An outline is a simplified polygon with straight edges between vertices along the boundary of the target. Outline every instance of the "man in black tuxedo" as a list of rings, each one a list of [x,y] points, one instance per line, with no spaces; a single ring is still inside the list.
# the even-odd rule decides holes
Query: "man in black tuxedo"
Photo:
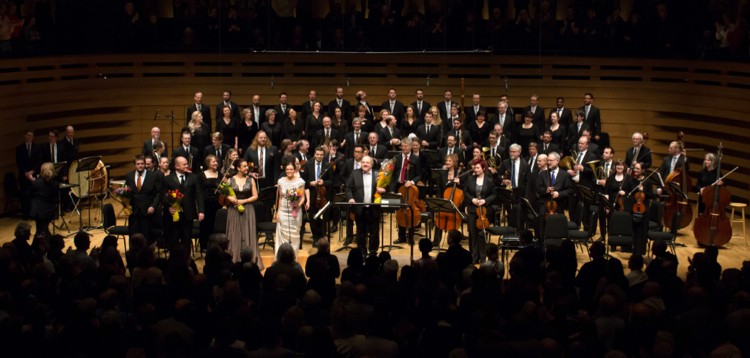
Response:
[[[544,109],[539,103],[539,96],[533,93],[530,97],[530,104],[524,108],[523,113],[533,112],[533,124],[539,128],[545,128],[545,118]]]
[[[154,156],[154,147],[153,149],[155,143],[160,141],[160,127],[153,127],[151,130],[151,139],[144,141],[142,153],[145,157]],[[166,152],[168,153],[167,144],[163,143]]]
[[[307,163],[304,173],[300,173],[301,177],[305,180],[308,200],[305,204],[305,209],[308,213],[313,241],[314,242],[326,235],[325,228],[326,219],[322,218],[315,220],[314,216],[320,208],[317,203],[317,192],[318,187],[331,188],[332,184],[332,174],[329,169],[329,164],[324,159],[326,150],[322,147],[316,147],[314,154],[314,158]]]
[[[373,164],[376,168],[380,168],[380,164],[386,156],[388,149],[383,145],[379,145],[379,137],[378,133],[374,132],[370,132],[368,135],[368,143],[366,148],[367,150],[367,155],[373,158]]]
[[[573,121],[573,114],[570,109],[565,107],[565,101],[564,97],[556,97],[556,108],[550,111],[550,117],[552,113],[557,113],[559,124],[564,128],[568,128]]]
[[[372,122],[374,117],[373,111],[371,105],[366,101],[367,96],[366,92],[362,90],[358,90],[355,95],[355,102],[352,104],[353,110],[357,109],[360,105],[365,107],[365,117],[368,121]]]
[[[302,139],[302,140],[297,141],[296,145],[296,149],[294,153],[293,153],[298,162],[301,164],[300,173],[301,176],[304,177],[307,162],[310,161],[311,157],[309,153],[310,145],[307,140]]]
[[[48,134],[49,142],[41,147],[42,163],[47,162],[56,163],[65,161],[66,155],[62,146],[58,144],[57,136],[59,132],[55,129],[51,129]],[[61,171],[62,176],[67,176],[67,173],[62,173]]]
[[[252,110],[254,120],[258,123],[259,129],[261,124],[263,124],[266,120],[265,113],[265,109],[261,105],[261,99],[260,95],[252,95],[252,104],[249,108]]]
[[[156,224],[154,215],[158,207],[161,193],[161,175],[145,170],[145,160],[144,155],[135,155],[134,162],[135,169],[129,172],[125,176],[125,185],[133,192],[130,199],[131,211],[128,223],[129,235],[140,233],[149,238],[149,243],[153,242],[153,238],[149,237],[151,232],[150,228]]]
[[[170,248],[180,243],[184,246],[189,254],[192,241],[193,220],[203,221],[204,217],[204,200],[202,191],[198,182],[197,176],[190,172],[188,166],[188,160],[181,156],[177,156],[174,161],[174,168],[176,169],[163,179],[161,196],[165,196],[168,191],[173,190],[177,190],[184,195],[180,205],[179,220],[175,222],[173,219],[176,209],[165,203],[163,216],[164,220],[164,235]]]
[[[538,210],[540,217],[538,226],[539,238],[544,238],[544,221],[546,211],[547,213],[546,204],[551,200],[555,200],[558,204],[556,213],[563,214],[568,200],[573,194],[572,183],[571,179],[568,173],[558,167],[560,155],[554,152],[548,155],[548,169],[540,172],[536,184],[536,191]]]
[[[421,89],[417,89],[415,92],[415,102],[411,103],[411,107],[413,107],[414,111],[416,117],[423,121],[424,119],[424,114],[428,112],[431,107],[430,103],[424,101],[424,91]]]
[[[481,105],[481,95],[475,92],[472,96],[472,106],[464,109],[465,115],[465,123],[468,124],[476,120],[477,115],[480,111],[486,113],[486,108]]]
[[[569,151],[565,153],[570,153],[576,150],[577,146],[578,140],[582,135],[585,129],[589,129],[588,125],[584,122],[584,115],[582,111],[576,110],[574,123],[571,124],[568,130],[568,148],[565,148]]]
[[[201,165],[201,159],[199,156],[199,152],[198,148],[190,146],[191,137],[190,133],[186,131],[182,133],[181,138],[181,146],[173,149],[172,156],[174,159],[180,156],[184,158],[189,162],[189,170],[196,174],[200,169]]]
[[[390,88],[387,95],[388,99],[381,104],[382,108],[390,110],[390,114],[397,118],[398,122],[403,121],[405,113],[405,108],[402,102],[397,100],[397,94],[395,88]]]
[[[256,137],[251,145],[246,151],[243,158],[249,163],[253,163],[255,168],[257,168],[257,172],[251,174],[254,178],[258,180],[258,191],[275,185],[278,178],[280,169],[276,157],[277,148],[271,144],[265,131],[261,130],[256,134]]]
[[[625,162],[631,169],[633,165],[638,162],[642,163],[644,171],[652,166],[652,155],[650,149],[644,145],[644,138],[642,133],[636,132],[632,134],[631,139],[633,146],[626,151],[626,157]]]
[[[521,146],[515,143],[510,145],[509,150],[509,158],[503,161],[500,171],[502,173],[507,173],[507,179],[502,179],[502,185],[512,189],[516,202],[512,204],[509,210],[509,225],[514,227],[523,228],[524,217],[520,198],[524,198],[526,194],[526,187],[530,173],[528,165],[521,157]]]
[[[601,129],[601,122],[600,111],[598,107],[593,106],[594,97],[592,93],[588,92],[584,96],[584,105],[578,109],[584,113],[585,124],[586,122],[594,135],[594,141],[598,141],[600,139]]]
[[[583,135],[578,142],[578,153],[574,166],[567,171],[571,179],[577,186],[581,186],[589,189],[594,190],[595,174],[592,169],[587,163],[600,158],[589,149],[589,138]],[[571,200],[569,208],[570,219],[578,224],[581,218],[588,217],[590,210],[590,203],[584,202],[583,212],[579,212],[577,201],[582,201],[584,200],[575,193],[579,200]],[[588,230],[590,224],[588,220],[583,220],[585,229]]]
[[[454,105],[458,106],[458,103],[452,101],[452,93],[449,89],[444,92],[444,99],[436,105],[438,108],[441,118],[448,118],[450,113],[450,108]]]
[[[339,134],[337,130],[331,127],[331,118],[326,115],[323,117],[322,122],[323,128],[318,130],[314,135],[313,140],[313,145],[316,147],[326,144],[330,143],[330,141],[338,138]]]
[[[488,141],[483,145],[489,148],[489,156],[487,160],[490,161],[490,158],[493,158],[498,165],[503,160],[509,157],[507,151],[510,144],[507,138],[503,137],[499,137],[498,133],[494,131],[491,131],[488,136]]]
[[[499,101],[497,105],[497,114],[495,118],[490,122],[493,125],[499,125],[503,128],[503,132],[508,139],[512,142],[516,137],[516,132],[517,128],[513,116],[509,113],[508,106],[507,102]]]
[[[453,121],[453,126],[454,130],[451,134],[456,138],[456,144],[462,151],[467,152],[471,152],[472,138],[470,132],[466,130],[462,123],[460,119]]]
[[[433,123],[433,115],[429,112],[425,114],[425,122],[417,128],[416,132],[417,136],[421,141],[422,149],[426,149],[437,150],[440,145],[441,141],[441,128]]]
[[[317,100],[316,90],[310,90],[308,96],[309,100],[302,103],[301,109],[301,119],[306,120],[307,116],[313,113],[313,105]]]
[[[350,204],[359,203],[373,203],[375,199],[374,195],[378,193],[382,194],[386,192],[385,188],[377,188],[378,171],[373,169],[373,160],[368,156],[364,156],[361,161],[361,169],[355,170],[347,180],[346,189],[346,196]],[[368,252],[372,255],[376,255],[379,245],[379,230],[381,214],[381,210],[379,206],[374,205],[370,206],[358,206],[354,209],[357,228],[357,246],[364,252]],[[369,244],[366,248],[366,235],[369,235]]]
[[[347,157],[353,157],[354,147],[357,145],[364,145],[367,141],[367,137],[368,133],[361,130],[361,121],[355,118],[352,122],[352,126],[353,130],[346,134],[344,141],[345,141],[346,153]]]
[[[204,148],[203,152],[204,154],[202,160],[205,161],[205,158],[209,155],[215,155],[219,163],[220,170],[223,166],[227,153],[231,148],[229,145],[223,143],[223,134],[220,132],[216,132],[211,135],[212,144]]]
[[[222,94],[222,101],[218,103],[215,107],[215,117],[217,121],[223,118],[223,107],[227,105],[230,109],[230,117],[238,121],[240,120],[240,111],[239,107],[236,102],[232,101],[231,98],[232,94],[231,91],[225,90]]]
[[[75,131],[73,126],[67,125],[65,135],[57,144],[62,147],[62,150],[65,156],[64,160],[68,162],[68,168],[72,162],[78,159],[79,150],[80,146],[80,140],[75,137]],[[67,167],[65,170],[67,171]]]
[[[346,120],[353,118],[352,113],[352,108],[350,102],[344,98],[344,92],[342,87],[336,87],[336,98],[329,102],[327,109],[328,116],[335,119],[335,108],[341,108],[342,114],[342,118]]]
[[[365,149],[363,144],[358,144],[354,146],[353,152],[353,156],[347,159],[341,164],[339,164],[340,169],[339,170],[341,182],[345,184],[355,170],[361,169],[361,161],[364,156]],[[346,222],[347,226],[346,231],[345,246],[349,245],[353,240],[353,227],[354,223],[347,214]]]
[[[288,96],[286,92],[281,92],[279,95],[279,104],[273,107],[276,112],[276,122],[284,124],[286,120],[289,116],[289,110],[292,109],[292,106],[288,104]]]
[[[449,134],[446,140],[446,146],[440,149],[439,152],[440,163],[444,165],[446,157],[451,154],[457,155],[458,159],[458,163],[454,163],[457,165],[465,162],[465,153],[457,144],[455,135]]]
[[[552,152],[560,152],[560,148],[555,144],[551,142],[552,138],[552,134],[549,130],[545,130],[542,137],[540,152],[544,154],[548,154]]]
[[[597,157],[598,157],[602,154],[601,153],[597,144],[593,142],[592,135],[591,131],[588,129],[583,129],[581,137],[585,137],[588,138],[589,145],[588,150]]]
[[[412,139],[406,138],[401,141],[401,152],[394,157],[393,161],[394,165],[393,176],[389,185],[391,192],[397,192],[402,185],[408,188],[415,185],[421,178],[422,169],[420,163],[419,158],[411,152],[412,146]],[[398,239],[395,243],[407,243],[407,229],[400,227],[398,229]],[[413,244],[414,228],[408,228],[408,240],[409,244]],[[401,199],[406,201],[406,198]]]
[[[194,96],[194,103],[187,107],[185,127],[187,127],[192,117],[193,112],[198,111],[203,115],[203,121],[208,127],[208,133],[212,132],[212,118],[210,109],[209,105],[203,104],[202,102],[203,96],[203,92],[197,91]]]
[[[34,131],[29,129],[25,131],[24,142],[16,147],[16,163],[18,171],[18,177],[21,193],[21,208],[23,220],[30,220],[32,180],[34,174],[39,172],[42,161],[41,148],[33,142],[34,138]]]

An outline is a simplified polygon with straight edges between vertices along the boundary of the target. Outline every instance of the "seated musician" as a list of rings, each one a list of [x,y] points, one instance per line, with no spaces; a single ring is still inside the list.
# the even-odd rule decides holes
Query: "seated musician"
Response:
[[[404,138],[401,142],[401,152],[394,157],[393,162],[394,163],[393,178],[390,183],[390,192],[397,192],[401,186],[408,188],[415,185],[421,178],[421,166],[419,158],[412,153],[412,140],[409,138]],[[407,230],[408,232],[408,240],[409,244],[413,244],[414,228],[404,228],[399,226],[398,231],[398,239],[396,243],[407,243]],[[405,201],[404,197],[401,202]]]
[[[444,171],[441,174],[441,179],[437,184],[438,194],[445,198],[444,193],[447,189],[451,189],[454,183],[458,185],[458,189],[461,189],[461,182],[458,176],[459,174],[459,160],[457,154],[448,154],[445,158],[444,166],[443,167]],[[439,247],[442,237],[443,231],[436,224],[433,240],[433,247]],[[457,226],[461,225],[460,218]]]

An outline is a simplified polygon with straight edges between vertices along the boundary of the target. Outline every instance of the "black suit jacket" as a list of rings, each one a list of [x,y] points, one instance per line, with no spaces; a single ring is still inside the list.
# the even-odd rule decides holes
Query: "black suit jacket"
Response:
[[[573,194],[573,190],[571,178],[565,170],[558,168],[555,183],[553,186],[559,194],[558,201],[565,200]],[[536,179],[536,195],[541,209],[551,198],[551,194],[547,193],[547,189],[550,185],[550,175],[548,170],[544,170],[539,173]],[[564,205],[558,205],[558,212],[562,212]],[[539,211],[544,213],[544,210]]]
[[[386,128],[382,128],[380,129],[379,138],[381,144],[385,145],[390,149],[392,148],[390,144],[391,139],[395,138],[400,139],[402,138],[400,130],[395,127],[391,129],[393,130],[393,135],[391,135],[390,131]]]
[[[632,166],[632,162],[635,161],[641,162],[643,166],[643,169],[649,169],[652,165],[652,154],[649,148],[644,145],[642,145],[638,153],[638,157],[635,159],[635,147],[631,147],[627,150],[626,155],[625,163],[630,167]]]
[[[537,105],[536,109],[534,113],[533,120],[534,125],[538,128],[545,128],[545,114],[544,109],[541,105]],[[531,106],[527,106],[523,109],[522,118],[527,112],[531,111]]]
[[[421,180],[421,176],[422,170],[420,161],[418,157],[411,153],[410,153],[408,158],[409,162],[409,167],[406,172],[406,180],[411,181],[415,183]],[[399,179],[403,163],[403,153],[399,153],[394,158],[394,167],[392,179],[389,186],[391,192],[397,192],[400,186]]]
[[[577,123],[572,123],[568,129],[568,150],[577,150],[577,143],[581,136],[583,131],[589,128],[588,124],[584,121],[579,131]]]
[[[230,106],[231,108],[230,113],[230,117],[238,121],[242,120],[241,119],[239,106],[234,101],[229,101]],[[215,107],[215,119],[219,119],[223,118],[223,111],[224,101],[220,101]]]
[[[47,162],[53,162],[52,157],[51,146],[48,142],[43,144],[39,145],[40,149],[42,163]],[[58,143],[56,143],[57,151],[57,155],[56,162],[66,161],[66,156],[65,149]]]
[[[424,121],[424,116],[427,111],[431,108],[431,105],[427,102],[423,100],[422,103],[421,111],[418,110],[418,106],[416,101],[412,102],[410,106],[413,108],[416,117],[420,119],[422,121]]]
[[[76,138],[73,138],[72,143],[65,137],[58,141],[58,145],[62,146],[64,148],[64,152],[66,157],[64,160],[68,162],[69,166],[74,160],[77,160],[80,146],[80,140]]]
[[[561,111],[556,107],[556,108],[551,109],[549,114],[553,113],[558,113],[559,124],[565,128],[569,128],[570,124],[572,124],[574,120],[573,117],[572,111],[566,107],[563,107]]]
[[[591,161],[599,159],[598,156],[589,149],[584,155],[581,161],[581,165],[583,166],[583,171],[580,172],[578,185],[584,186],[590,189],[594,189],[595,174],[589,165],[585,164]]]
[[[386,101],[382,103],[381,107],[384,109],[388,109],[391,113],[399,122],[404,118],[405,112],[405,107],[403,103],[397,100],[395,102],[392,111],[390,105],[390,101],[386,100]]]
[[[281,104],[277,104],[273,108],[276,112],[276,122],[284,124],[286,119],[288,118],[288,116],[289,110],[293,108],[291,104],[286,104],[285,110],[283,111],[282,112]],[[298,114],[297,118],[297,122],[302,122],[299,120],[300,116]]]
[[[153,156],[154,154],[153,150],[152,139],[150,138],[144,142],[142,150],[142,154],[145,156]],[[164,153],[169,153],[168,148],[167,142],[159,140],[163,143],[165,149]]]
[[[450,107],[446,107],[446,103],[445,100],[442,100],[436,104],[437,107],[439,111],[441,118],[441,119],[450,117]],[[454,101],[451,101],[450,104],[453,104],[460,105]]]
[[[308,184],[316,180],[316,161],[312,159],[306,163],[304,172],[300,173],[301,177],[305,182],[305,188],[310,191],[310,206],[314,209],[321,209],[316,206],[317,190]],[[321,179],[323,180],[325,188],[331,188],[333,181],[333,175],[328,168],[330,164],[324,159],[321,164]]]
[[[349,158],[338,164],[339,168],[340,166],[339,172],[340,170],[341,184],[345,184],[348,179],[355,170],[354,168],[355,162],[354,158]]]
[[[312,106],[310,101],[308,100],[307,100],[302,103],[301,108],[301,112],[302,113],[298,114],[298,118],[304,118],[306,119],[308,115],[312,114]],[[322,120],[322,114],[320,119]],[[321,110],[321,115],[322,113],[322,108]]]
[[[207,124],[209,133],[212,133],[212,117],[210,109],[210,106],[206,104],[202,104],[200,111],[203,117],[203,123]],[[195,102],[189,106],[187,108],[185,127],[187,127],[191,119],[192,113],[197,110]],[[220,118],[222,117],[217,117]]]
[[[519,158],[519,171],[517,174],[517,184],[516,195],[519,200],[521,196],[526,196],[526,187],[528,183],[528,176],[531,174],[527,162],[523,158]],[[508,178],[513,179],[510,177],[513,172],[512,167],[512,163],[510,157],[502,162],[502,166],[500,167],[498,171],[500,175],[504,175],[504,173],[508,173]]]
[[[248,108],[252,111],[255,122],[258,123],[259,127],[262,124],[266,121],[266,117],[265,113],[266,109],[262,106],[258,106],[257,111],[258,109],[258,114],[256,117],[256,110],[255,106],[251,105],[252,106],[246,107]]]
[[[279,164],[277,161],[277,148],[273,146],[265,148],[264,157],[265,177],[273,183],[275,183],[279,173]],[[253,163],[258,170],[259,176],[262,172],[259,166],[259,158],[257,149],[248,148],[244,155],[244,159],[250,163]]]
[[[375,152],[371,151],[369,152],[369,156],[376,160],[378,164],[384,159],[388,151],[387,147],[385,145],[379,144],[375,146]],[[371,147],[368,143],[365,148],[369,151]]]
[[[32,181],[31,204],[30,217],[46,220],[52,220],[55,215],[57,206],[56,205],[58,199],[59,183],[54,180],[48,182],[40,177]]]
[[[42,157],[40,146],[32,142],[30,154],[27,150],[25,142],[16,147],[16,163],[19,174],[19,180],[25,180],[23,176],[25,172],[32,170],[37,174],[42,163],[41,161]]]
[[[464,126],[466,126],[466,124],[476,120],[476,114],[479,112],[475,112],[475,110],[473,104],[472,104],[470,105],[469,105],[464,108],[465,116]],[[486,107],[480,105],[479,107],[479,111],[482,112],[487,113],[487,111]]]
[[[561,151],[560,153],[560,148],[555,144],[551,142],[550,142],[545,150],[544,145],[546,144],[542,143],[541,142],[538,146],[538,151],[542,154],[548,154],[552,152],[556,152],[562,155]]]
[[[221,144],[220,149],[221,147],[221,156],[217,158],[220,167],[220,169],[226,157],[227,152],[232,148],[229,145],[225,144]],[[213,155],[217,156],[217,148],[212,145],[211,145],[204,147],[203,154],[203,162],[205,162],[205,158],[209,155]]]
[[[313,143],[314,147],[317,147],[325,143],[325,129],[320,129],[314,134],[313,139]],[[339,138],[339,134],[337,130],[332,128],[330,130],[329,141],[334,139],[338,140]]]
[[[435,125],[431,123],[429,134],[426,130],[426,125],[422,123],[417,129],[416,133],[420,140],[421,141],[427,141],[430,147],[422,149],[430,149],[434,150],[438,149],[442,141],[441,130],[440,126]]]
[[[461,163],[465,163],[465,154],[457,144],[453,149],[453,154],[457,155],[458,159],[458,163],[453,163],[457,166]],[[445,164],[445,160],[447,156],[448,148],[449,147],[442,147],[439,151],[440,164],[442,165]]]
[[[463,190],[464,192],[464,203],[466,206],[468,212],[475,212],[476,206],[471,202],[475,198],[480,197],[486,201],[485,207],[488,207],[488,216],[491,215],[491,204],[495,202],[496,198],[496,187],[491,176],[485,175],[481,191],[477,191],[476,177],[470,174],[466,180]],[[470,223],[469,225],[474,225],[474,223]]]
[[[349,101],[343,98],[341,107],[342,111],[342,118],[348,121],[353,118],[352,111],[353,111],[351,105]],[[336,99],[330,101],[327,108],[327,112],[330,118],[335,118],[334,112],[335,108],[339,107],[338,103]]]
[[[368,133],[360,129],[360,133],[355,144],[354,135],[354,131],[349,132],[345,136],[346,144],[345,142],[346,149],[346,153],[347,157],[352,157],[354,152],[354,145],[359,144],[365,145],[367,143],[367,139]]]
[[[361,169],[357,169],[350,175],[346,183],[346,189],[345,191],[347,200],[353,199],[358,203],[364,203],[364,189],[363,172]],[[378,171],[371,169],[372,175],[371,196],[370,201],[374,203],[374,198],[377,188]],[[362,210],[362,206],[357,206],[354,211],[356,215],[360,215]],[[379,215],[380,207],[378,206],[370,206],[376,211],[376,215]]]
[[[188,160],[189,162],[192,161],[191,169],[194,173],[198,172],[201,165],[201,159],[202,159],[199,155],[199,150],[193,146],[189,147],[189,151],[186,151],[184,147],[181,145],[174,149],[172,153],[172,163],[176,157],[181,156]]]
[[[671,155],[667,155],[663,160],[663,161],[659,168],[659,171],[662,177],[662,180],[665,180],[670,173],[672,157]],[[675,170],[681,170],[687,167],[687,172],[689,172],[689,162],[686,161],[685,155],[680,154],[676,162],[675,166]]]
[[[601,132],[601,124],[600,111],[598,107],[591,105],[588,115],[584,118],[584,122],[588,125],[592,132],[592,135],[599,135]],[[585,106],[583,106],[578,109],[585,113]]]
[[[132,211],[132,215],[146,216],[149,207],[158,208],[160,200],[162,175],[152,172],[147,172],[145,178],[142,183],[141,190],[137,191],[136,171],[134,170],[127,173],[125,177],[125,185],[132,190],[131,204],[133,209]]]
[[[163,198],[169,190],[174,190],[178,189],[184,196],[181,202],[182,214],[188,222],[198,219],[198,213],[205,213],[203,193],[199,185],[197,176],[192,173],[185,173],[185,185],[180,184],[177,172],[173,170],[168,176],[164,177],[162,184],[162,193],[160,196]],[[165,220],[171,220],[171,214],[168,213],[169,205],[164,204],[164,211]]]

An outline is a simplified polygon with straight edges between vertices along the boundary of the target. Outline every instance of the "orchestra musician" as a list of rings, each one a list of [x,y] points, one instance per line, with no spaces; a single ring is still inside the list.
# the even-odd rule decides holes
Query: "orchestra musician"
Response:
[[[457,144],[455,135],[449,134],[446,139],[446,146],[440,149],[439,152],[440,162],[445,163],[448,155],[455,154],[457,157],[457,161],[454,163],[456,167],[461,163],[465,162],[464,152]]]
[[[544,154],[540,154],[536,157],[536,161],[529,166],[528,163],[526,160],[522,160],[527,163],[527,167],[529,167],[529,171],[527,175],[527,180],[525,192],[525,198],[527,198],[531,204],[534,209],[538,208],[536,194],[536,184],[539,179],[539,172],[547,170],[548,157]]]
[[[35,220],[36,226],[36,234],[43,233],[49,234],[49,224],[54,220],[57,209],[56,205],[58,200],[59,183],[56,179],[56,174],[54,168],[54,164],[50,162],[44,162],[40,168],[40,175],[31,182],[31,203],[30,216]]]
[[[345,185],[347,177],[343,176],[342,173],[345,163],[344,162],[344,155],[338,151],[339,146],[337,139],[332,139],[327,146],[323,146],[326,150],[326,154],[324,160],[328,165],[333,166],[329,170],[332,180],[330,189],[327,192],[329,202],[333,202],[336,194],[342,192],[341,188]],[[338,224],[340,216],[340,208],[334,206],[330,211],[329,217],[332,219],[332,224],[330,232],[333,233],[338,231]]]
[[[645,255],[646,249],[650,200],[656,197],[657,193],[654,192],[653,188],[658,185],[658,180],[653,175],[646,180],[646,175],[642,163],[636,163],[632,168],[632,172],[633,180],[626,180],[622,188],[626,194],[624,205],[626,211],[632,212],[633,239],[634,239],[633,253],[637,255]],[[646,209],[642,214],[637,214],[633,212],[633,207],[636,202],[636,192],[642,192],[645,196],[643,202]]]
[[[565,205],[563,205],[573,194],[572,181],[568,172],[562,170],[558,167],[560,159],[559,153],[553,152],[547,156],[547,170],[540,171],[536,183],[536,193],[538,201],[539,212],[543,213],[547,212],[546,205],[550,200],[554,200],[558,201],[557,213],[563,213]]]
[[[181,135],[181,145],[175,148],[172,153],[173,158],[181,157],[185,158],[188,162],[188,167],[191,172],[197,173],[200,166],[199,150],[191,145],[191,133],[188,131],[183,131]]]
[[[332,128],[332,121],[330,117],[324,116],[322,120],[322,128],[316,131],[313,138],[313,145],[316,147],[327,144],[332,140],[338,140],[339,134],[337,130]]]
[[[339,178],[340,177],[344,184],[346,184],[348,180],[355,171],[361,169],[361,161],[364,156],[364,145],[358,144],[354,146],[353,151],[354,155],[343,163]],[[346,233],[345,246],[349,245],[354,240],[354,235],[353,229],[354,221],[347,214],[346,225],[347,223]]]
[[[325,155],[325,147],[316,147],[314,153],[314,160],[307,162],[305,171],[301,173],[302,177],[305,181],[305,195],[307,199],[305,203],[305,209],[309,214],[309,222],[314,244],[319,239],[325,237],[325,222],[323,218],[315,220],[314,216],[321,207],[318,207],[317,196],[319,187],[323,187],[328,188],[332,187],[331,173],[328,169],[329,165],[324,159]]]
[[[718,185],[722,185],[724,184],[722,180],[718,180],[721,176],[717,169],[717,157],[712,153],[708,153],[704,156],[703,167],[697,179],[696,191],[697,191],[699,195],[698,204],[699,202],[699,213],[704,213],[705,207],[702,198],[703,189],[715,183]]]
[[[496,200],[496,187],[490,177],[485,174],[487,170],[487,163],[483,160],[473,160],[471,163],[473,175],[468,177],[464,186],[464,193],[467,216],[467,224],[469,228],[469,245],[474,264],[480,263],[485,260],[485,255],[486,237],[482,227],[477,226],[478,215],[477,210],[480,207],[486,208],[486,218],[493,218],[494,215],[491,204]]]
[[[590,189],[594,188],[595,174],[591,168],[587,163],[596,160],[598,157],[589,150],[589,137],[585,136],[581,136],[578,141],[578,153],[576,157],[575,165],[567,171],[573,182],[577,185]],[[584,201],[583,212],[578,211],[577,199],[569,201],[569,211],[571,219],[579,224],[578,219],[587,216],[590,211],[590,203]],[[589,220],[583,220],[584,227],[587,231],[590,225]]]
[[[509,226],[521,228],[522,219],[521,198],[525,197],[526,191],[526,185],[528,181],[527,177],[530,173],[527,162],[520,158],[522,147],[515,143],[510,145],[509,150],[509,158],[503,161],[500,170],[501,173],[507,173],[507,179],[503,179],[501,184],[505,187],[510,187],[513,192],[516,202],[511,207],[509,211],[509,217],[513,220],[509,220]]]
[[[451,187],[454,183],[462,189],[461,182],[459,176],[459,164],[461,162],[456,153],[452,153],[445,156],[444,161],[443,171],[441,171],[441,178],[437,185],[438,195],[442,195],[446,189]],[[439,247],[443,232],[441,229],[435,226],[433,241],[433,247]]]
[[[418,157],[412,153],[412,140],[409,138],[404,138],[401,142],[401,152],[394,157],[393,161],[394,165],[393,174],[393,178],[390,183],[390,192],[397,192],[402,185],[408,188],[416,184],[421,178],[422,169],[420,161]],[[407,230],[408,234],[409,245],[413,243],[414,228],[406,229],[400,226],[398,229],[398,239],[396,243],[407,243]]]
[[[682,170],[684,174],[689,172],[689,165],[682,143],[678,141],[672,141],[668,148],[669,155],[665,157],[659,168],[659,171],[663,179],[666,179],[668,175],[675,171],[677,169]]]
[[[596,182],[595,181],[594,191],[605,195],[605,196],[609,194],[608,189],[606,185],[611,173],[615,172],[615,163],[613,159],[614,155],[614,149],[610,147],[605,147],[602,154],[598,169],[601,173],[594,173]],[[607,228],[608,224],[608,216],[605,210],[604,204],[600,204],[598,208],[599,214],[599,219],[600,235],[603,241],[606,237]],[[601,175],[604,178],[600,178]]]
[[[131,211],[128,222],[129,236],[139,232],[149,239],[150,244],[154,239],[151,235],[151,227],[157,226],[157,219],[156,210],[159,208],[161,188],[162,176],[157,173],[145,170],[145,160],[143,155],[136,155],[134,159],[134,169],[125,175],[125,185],[133,191],[130,199]]]
[[[381,144],[386,145],[389,150],[394,150],[400,147],[401,132],[397,127],[396,129],[397,121],[394,116],[387,116],[386,119],[386,127],[381,129],[379,137]]]
[[[644,137],[642,133],[638,132],[634,132],[631,137],[631,141],[633,146],[626,151],[626,157],[625,162],[628,166],[632,168],[636,162],[640,162],[642,165],[644,170],[649,169],[652,165],[652,155],[650,149],[644,145]]]

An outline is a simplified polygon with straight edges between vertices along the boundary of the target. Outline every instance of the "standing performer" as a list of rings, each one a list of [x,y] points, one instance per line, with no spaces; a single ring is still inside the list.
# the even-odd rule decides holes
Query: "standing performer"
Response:
[[[346,185],[346,196],[350,204],[357,203],[373,203],[375,193],[382,194],[386,192],[385,188],[377,188],[378,171],[372,169],[373,159],[368,156],[364,156],[361,161],[361,168],[354,171],[349,178]],[[376,205],[370,206],[359,206],[354,209],[357,228],[357,246],[364,252],[369,252],[369,254],[376,254],[379,246],[379,229],[381,213],[380,207]],[[366,248],[366,237],[369,233],[369,244]]]
[[[157,215],[154,215],[159,204],[161,189],[161,176],[157,173],[145,170],[145,160],[143,155],[139,154],[134,157],[134,169],[126,174],[125,179],[125,185],[132,191],[130,200],[130,204],[132,209],[128,222],[129,235],[131,236],[137,233],[142,234],[152,242],[150,235],[150,228],[156,225],[155,219]]]
[[[316,148],[314,154],[314,160],[310,161],[306,164],[307,168],[304,172],[304,179],[306,183],[305,196],[306,197],[305,210],[309,212],[310,227],[312,234],[313,242],[316,243],[318,239],[325,237],[325,219],[322,217],[316,220],[314,216],[316,212],[322,208],[318,206],[319,200],[318,195],[322,195],[322,199],[326,199],[326,188],[331,188],[332,184],[331,175],[328,170],[329,164],[324,161],[325,153],[325,148],[321,146]]]
[[[235,162],[237,169],[237,174],[230,179],[230,185],[234,192],[235,196],[228,196],[227,199],[232,205],[228,207],[226,232],[229,243],[229,248],[233,262],[240,262],[240,253],[243,248],[248,247],[255,253],[254,258],[255,262],[261,271],[264,267],[258,251],[256,227],[256,217],[253,203],[258,200],[258,193],[255,181],[249,174],[249,167],[247,161],[240,159]]]
[[[401,150],[403,151],[394,157],[394,167],[393,174],[395,178],[390,183],[390,191],[396,193],[402,185],[408,188],[414,185],[420,180],[421,166],[418,157],[411,152],[412,146],[412,140],[408,138],[404,138],[401,142]],[[395,243],[407,243],[407,230],[409,243],[413,243],[414,228],[404,228],[399,226],[398,231],[398,239]]]
[[[283,165],[285,176],[278,179],[277,184],[277,188],[276,219],[277,223],[275,239],[275,254],[283,243],[290,243],[295,251],[295,257],[297,257],[300,243],[300,229],[303,217],[303,213],[301,209],[305,202],[304,189],[305,185],[305,181],[296,174],[296,160],[293,158]]]
[[[166,193],[171,190],[177,190],[184,195],[180,205],[179,217],[177,221],[173,221],[173,215],[179,210],[171,205],[164,205],[165,210],[164,215],[164,234],[168,241],[168,247],[181,243],[185,246],[188,252],[190,252],[193,221],[197,219],[200,223],[204,218],[204,205],[203,194],[200,190],[196,176],[189,171],[188,161],[185,157],[179,156],[174,159],[174,166],[175,170],[165,177],[162,186],[162,192]]]
[[[216,218],[216,213],[222,207],[219,203],[219,198],[220,192],[217,190],[220,183],[227,180],[225,174],[219,171],[219,162],[214,154],[208,154],[204,160],[204,164],[206,169],[199,174],[199,184],[204,197],[205,214],[205,218],[200,224],[200,230],[199,243],[201,251],[205,251],[207,248],[209,237],[213,232]],[[218,136],[222,134],[217,132]]]
[[[483,216],[487,218],[494,217],[491,205],[496,200],[496,187],[493,182],[491,177],[485,174],[487,167],[487,163],[482,160],[473,160],[471,163],[474,176],[470,176],[465,183],[464,190],[466,209],[468,216],[467,222],[469,229],[469,236],[471,252],[474,264],[483,262],[485,258],[485,253],[486,237],[482,225],[478,225],[479,212],[480,208],[487,209]]]

